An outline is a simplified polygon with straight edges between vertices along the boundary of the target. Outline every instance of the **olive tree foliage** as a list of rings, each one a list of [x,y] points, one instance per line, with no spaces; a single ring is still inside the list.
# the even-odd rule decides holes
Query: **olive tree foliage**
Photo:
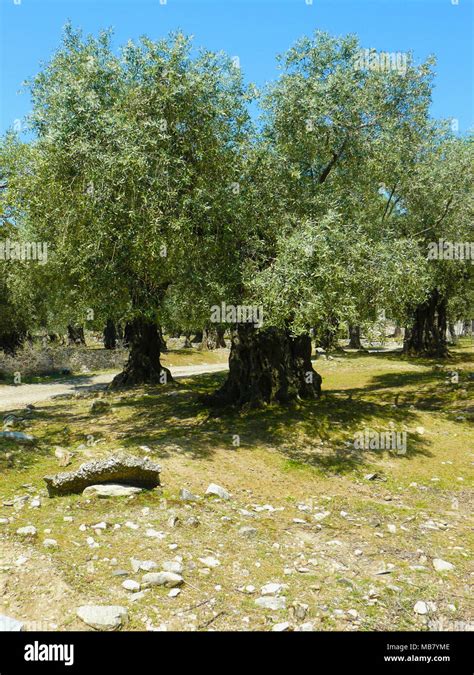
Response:
[[[272,323],[291,325],[296,333],[333,321],[375,319],[375,310],[415,301],[423,296],[424,260],[417,246],[408,238],[386,228],[383,221],[388,199],[386,186],[397,179],[400,163],[389,158],[395,148],[398,158],[402,152],[408,168],[414,161],[411,154],[426,132],[432,73],[430,61],[417,67],[410,58],[405,73],[392,70],[382,72],[358,67],[361,46],[356,37],[333,38],[324,33],[317,33],[311,38],[304,38],[280,59],[282,74],[264,98],[264,135],[275,164],[282,197],[276,253],[263,264],[259,274],[250,273],[248,286],[252,295],[263,302]]]
[[[246,101],[248,96],[239,70],[226,55],[193,50],[190,39],[178,33],[156,43],[146,38],[128,43],[115,53],[110,32],[101,33],[98,38],[83,36],[68,25],[61,48],[30,83],[33,105],[30,123],[35,138],[29,149],[27,170],[11,181],[10,197],[20,215],[34,225],[35,235],[51,243],[53,254],[48,270],[53,276],[67,267],[67,283],[85,309],[93,308],[100,316],[154,322],[159,317],[167,291],[175,283],[192,287],[195,269],[218,269],[228,241],[234,240],[232,187],[239,177],[239,149],[249,125]]]
[[[437,125],[433,130],[428,142],[421,149],[413,172],[400,188],[400,202],[403,208],[393,225],[416,241],[420,251],[427,261],[427,293],[419,304],[407,304],[406,309],[409,317],[406,350],[413,353],[434,356],[443,356],[447,355],[446,330],[448,323],[466,317],[471,310],[473,279],[473,230],[474,202],[473,198],[474,176],[474,145],[471,137],[457,138],[443,125]]]

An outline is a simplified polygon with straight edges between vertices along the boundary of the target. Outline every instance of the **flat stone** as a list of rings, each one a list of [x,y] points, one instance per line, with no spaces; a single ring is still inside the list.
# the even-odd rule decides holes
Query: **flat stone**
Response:
[[[207,557],[199,558],[200,562],[207,567],[212,568],[216,567],[220,565],[220,561],[215,558],[211,556]]]
[[[182,585],[184,582],[183,578],[178,574],[172,572],[168,572],[164,571],[164,572],[155,573],[153,572],[145,574],[142,578],[142,583],[151,586],[159,585],[157,586],[164,586],[168,588],[173,588]]]
[[[229,492],[222,487],[216,484],[212,483],[208,486],[205,495],[214,495],[219,497],[225,500],[229,500],[230,496]]]
[[[140,591],[141,587],[139,583],[134,580],[130,579],[126,579],[128,580],[123,581],[122,586],[124,589],[132,592],[136,592]]]
[[[25,537],[29,537],[33,538],[37,536],[37,529],[33,526],[29,525],[31,526],[27,526],[19,528],[16,532],[19,536]]]
[[[78,608],[76,614],[83,622],[97,630],[115,630],[121,626],[128,620],[128,610],[122,606],[104,606],[86,605]]]
[[[439,572],[448,571],[450,571],[454,569],[454,565],[453,564],[448,562],[437,558],[432,561],[434,569]]]
[[[43,545],[47,548],[56,548],[58,547],[58,543],[55,539],[49,538],[45,539],[44,538]]]
[[[275,595],[277,595],[283,588],[282,584],[278,583],[268,583],[262,587],[260,592],[262,596]]]
[[[170,572],[177,574],[181,574],[183,571],[183,564],[177,561],[167,561],[163,563],[162,567],[163,571]]]
[[[264,596],[266,597],[261,597],[255,600],[255,604],[261,608],[270,610],[275,611],[284,610],[286,607],[286,597],[278,597]]]
[[[103,484],[101,485],[91,485],[84,489],[83,494],[85,496],[102,498],[117,497],[125,497],[137,494],[143,491],[143,488],[118,484]]]
[[[50,497],[74,493],[82,493],[86,487],[104,484],[121,484],[129,486],[151,489],[160,485],[160,477],[161,467],[148,458],[142,458],[126,455],[116,457],[110,457],[106,459],[88,462],[80,466],[77,471],[60,473],[53,476],[44,477]]]
[[[0,614],[0,632],[18,632],[23,631],[24,624],[16,619]]]

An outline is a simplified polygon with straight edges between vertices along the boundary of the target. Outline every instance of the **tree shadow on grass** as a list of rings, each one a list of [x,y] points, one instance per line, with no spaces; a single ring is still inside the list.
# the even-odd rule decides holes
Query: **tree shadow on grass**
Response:
[[[100,416],[76,415],[65,400],[35,411],[35,419],[51,425],[51,429],[46,428],[41,436],[39,453],[26,451],[25,463],[53,452],[52,446],[59,445],[72,448],[72,442],[84,442],[86,432],[73,427],[90,419],[95,439],[104,438],[135,454],[142,452],[138,446],[150,446],[152,457],[165,458],[180,455],[193,459],[212,461],[217,450],[227,449],[231,452],[236,450],[236,438],[242,448],[262,447],[276,451],[291,462],[334,473],[350,472],[373,460],[381,451],[354,451],[354,434],[369,428],[375,431],[401,431],[404,426],[415,426],[418,418],[416,411],[407,408],[388,405],[379,395],[375,401],[363,398],[364,389],[325,392],[321,399],[313,401],[295,401],[285,406],[271,405],[261,409],[240,411],[235,409],[215,410],[203,402],[205,397],[221,385],[227,373],[209,373],[194,376],[160,387],[153,386],[125,391],[117,401],[115,392],[109,393],[113,401],[112,411]],[[399,457],[402,462],[420,454],[430,456],[426,438],[410,434],[406,454]]]

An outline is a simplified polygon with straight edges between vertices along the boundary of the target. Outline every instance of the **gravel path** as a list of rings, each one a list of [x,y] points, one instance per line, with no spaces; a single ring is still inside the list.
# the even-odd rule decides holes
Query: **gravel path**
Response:
[[[83,375],[56,382],[42,384],[0,385],[0,411],[6,411],[24,407],[29,404],[35,404],[49,399],[55,396],[82,391],[103,389],[111,382],[116,373],[109,373],[93,376]],[[227,364],[203,364],[194,366],[176,367],[170,367],[173,378],[179,378],[227,370]]]

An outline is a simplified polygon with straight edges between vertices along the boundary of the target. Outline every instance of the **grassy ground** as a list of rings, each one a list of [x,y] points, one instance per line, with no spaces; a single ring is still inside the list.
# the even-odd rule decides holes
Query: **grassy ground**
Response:
[[[74,612],[80,604],[119,604],[129,607],[129,629],[164,628],[171,630],[271,630],[276,623],[288,622],[293,629],[307,622],[313,630],[464,629],[472,621],[470,553],[474,403],[473,394],[474,347],[465,341],[441,369],[435,361],[407,361],[398,355],[354,353],[315,363],[323,378],[324,396],[320,401],[217,415],[200,398],[220,384],[226,374],[201,375],[162,387],[103,394],[113,407],[101,416],[89,413],[94,395],[40,404],[27,419],[25,429],[39,440],[36,448],[20,450],[3,440],[0,454],[0,613],[28,621],[31,628],[84,629]],[[62,470],[54,453],[58,445],[75,453],[69,471],[88,459],[122,450],[156,459],[162,466],[163,488],[125,499],[89,500],[81,496],[47,499],[42,476]],[[133,574],[130,557],[158,563],[181,559],[185,583],[178,597],[171,598],[163,587],[148,589],[138,600],[121,586],[123,579],[140,580],[142,573]],[[354,434],[365,429],[407,432],[407,453],[353,450]],[[272,582],[283,584],[280,595],[286,598],[285,610],[262,609],[255,602],[263,585]],[[183,486],[202,496],[211,481],[223,486],[233,494],[229,501],[203,497],[192,505],[178,499]],[[15,533],[24,525],[35,525],[37,538],[27,543]],[[168,353],[165,365],[189,365],[189,354]],[[435,603],[426,616],[416,615],[413,607],[418,600]],[[432,562],[437,557],[455,565],[452,571],[436,572]],[[212,568],[198,559],[212,556],[221,564]],[[205,353],[191,364],[223,358]],[[256,529],[251,539],[238,531],[245,525]],[[55,538],[58,548],[44,548],[44,538]],[[164,534],[161,539],[147,537],[149,527]],[[459,374],[458,383],[447,380],[450,369]],[[105,531],[92,527],[103,520],[108,525]],[[41,506],[33,508],[35,495],[40,497]],[[127,571],[127,576],[113,576],[117,570]]]

